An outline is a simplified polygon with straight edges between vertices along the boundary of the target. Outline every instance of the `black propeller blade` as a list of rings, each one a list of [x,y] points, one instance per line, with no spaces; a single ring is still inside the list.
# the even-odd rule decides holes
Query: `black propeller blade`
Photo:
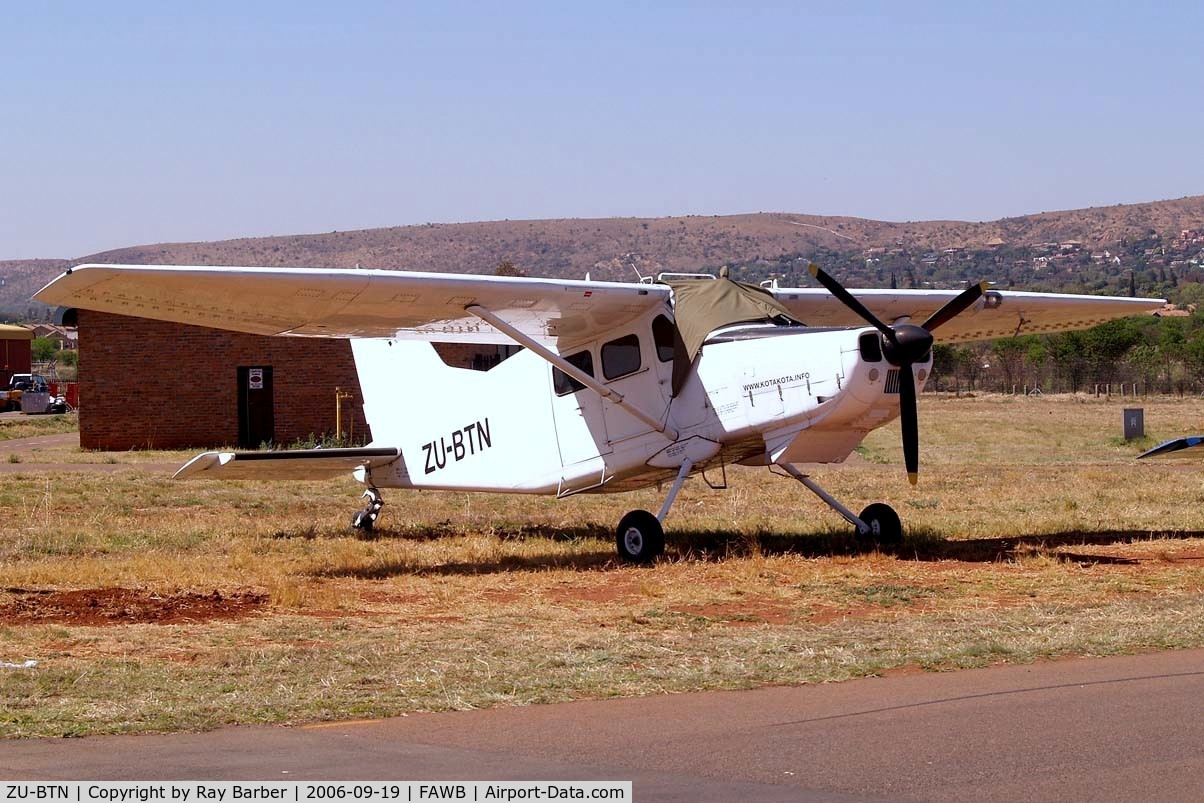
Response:
[[[847,307],[857,314],[864,320],[879,330],[892,343],[896,341],[895,331],[881,321],[875,316],[833,278],[812,262],[809,266],[810,273],[831,293]]]
[[[919,455],[917,397],[913,368],[914,363],[925,361],[933,343],[932,331],[971,307],[986,291],[990,284],[982,282],[969,287],[934,313],[922,325],[902,324],[890,326],[880,320],[832,277],[813,263],[808,266],[811,274],[830,292],[856,314],[883,334],[883,356],[900,371],[900,416],[905,467],[911,484],[917,484]]]
[[[919,442],[918,437],[918,415],[915,383],[911,363],[900,368],[900,379],[899,386],[902,439],[905,467],[910,485],[916,485],[918,481]]]
[[[986,291],[990,284],[984,281],[969,287],[928,318],[920,327],[930,332],[952,319],[976,302]]]

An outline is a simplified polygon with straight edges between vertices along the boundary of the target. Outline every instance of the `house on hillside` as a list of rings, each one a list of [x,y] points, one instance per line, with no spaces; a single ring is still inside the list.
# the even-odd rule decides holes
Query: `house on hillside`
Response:
[[[47,338],[55,341],[57,350],[76,350],[78,343],[78,337],[77,330],[73,327],[69,327],[52,324],[42,323],[30,326],[35,338]]]

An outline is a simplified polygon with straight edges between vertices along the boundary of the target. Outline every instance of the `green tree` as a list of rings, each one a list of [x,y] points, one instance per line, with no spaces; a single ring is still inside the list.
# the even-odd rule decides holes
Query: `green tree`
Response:
[[[991,345],[994,361],[999,367],[1003,374],[1003,392],[1010,392],[1014,386],[1019,385],[1025,378],[1025,359],[1030,347],[1030,341],[1036,341],[1035,336],[1005,338],[994,341]]]
[[[1118,370],[1126,353],[1142,340],[1137,323],[1132,319],[1117,319],[1096,326],[1083,332],[1081,338],[1088,367],[1097,382],[1110,383],[1116,379]]]
[[[1069,331],[1050,335],[1047,342],[1049,358],[1057,375],[1071,392],[1077,392],[1082,384],[1086,370],[1085,350],[1081,331]]]
[[[1140,376],[1143,386],[1148,390],[1155,382],[1158,376],[1161,360],[1157,345],[1147,342],[1136,346],[1127,354],[1126,363]]]
[[[52,338],[38,337],[33,339],[31,346],[32,359],[37,362],[47,362],[54,359],[55,355],[58,350],[57,344]]]

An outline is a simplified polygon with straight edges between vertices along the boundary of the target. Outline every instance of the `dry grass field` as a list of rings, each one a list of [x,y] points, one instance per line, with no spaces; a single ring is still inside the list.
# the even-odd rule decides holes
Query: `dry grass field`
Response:
[[[669,553],[655,565],[638,569],[615,562],[609,532],[630,508],[657,509],[662,496],[653,489],[629,495],[548,499],[453,493],[389,492],[379,535],[371,541],[351,538],[346,525],[359,497],[352,480],[293,484],[173,482],[155,464],[183,461],[180,453],[96,454],[62,447],[25,455],[0,476],[0,662],[38,661],[36,668],[0,668],[0,737],[200,729],[233,723],[319,721],[436,710],[840,680],[860,676],[1204,645],[1204,474],[1198,467],[1133,461],[1141,449],[1161,439],[1204,431],[1204,399],[1143,399],[1149,440],[1137,446],[1120,441],[1122,401],[1078,398],[925,398],[921,400],[922,475],[913,489],[901,469],[897,425],[874,433],[848,465],[816,468],[818,481],[856,510],[872,500],[894,504],[910,534],[895,554],[858,552],[843,522],[798,484],[757,469],[729,470],[730,490],[712,492],[696,479],[686,485],[668,521]],[[65,470],[80,462],[104,464],[104,471]]]

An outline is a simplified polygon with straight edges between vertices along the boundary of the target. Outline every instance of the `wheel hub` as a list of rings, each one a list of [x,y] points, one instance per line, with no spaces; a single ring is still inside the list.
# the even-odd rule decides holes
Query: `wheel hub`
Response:
[[[643,535],[636,527],[629,527],[624,534],[624,543],[628,551],[634,555],[639,554],[643,548]]]

